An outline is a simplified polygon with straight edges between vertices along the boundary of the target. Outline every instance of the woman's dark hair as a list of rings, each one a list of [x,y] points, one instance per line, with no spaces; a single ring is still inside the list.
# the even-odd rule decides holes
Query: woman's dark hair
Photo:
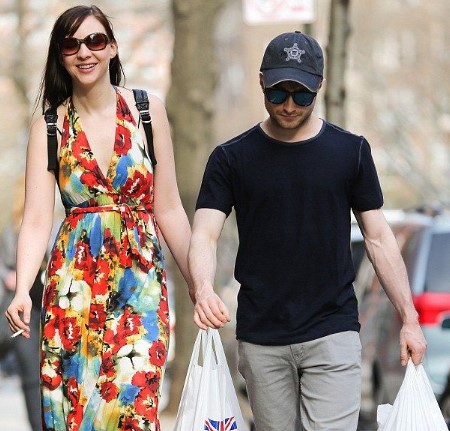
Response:
[[[55,23],[51,34],[47,58],[37,100],[37,105],[42,98],[42,107],[44,112],[47,107],[56,108],[72,94],[72,80],[62,63],[62,56],[60,46],[61,40],[68,36],[72,36],[78,29],[87,16],[94,16],[104,27],[107,35],[110,41],[116,41],[113,31],[112,24],[107,16],[95,5],[87,6],[80,5],[70,8],[60,15]],[[118,85],[125,76],[118,52],[115,57],[110,60],[109,69],[111,84]]]

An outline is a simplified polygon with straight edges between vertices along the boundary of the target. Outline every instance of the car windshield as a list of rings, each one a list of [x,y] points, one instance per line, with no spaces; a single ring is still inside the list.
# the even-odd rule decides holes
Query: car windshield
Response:
[[[427,291],[434,292],[446,292],[450,293],[450,232],[440,232],[433,235],[431,245],[427,266],[425,287]]]

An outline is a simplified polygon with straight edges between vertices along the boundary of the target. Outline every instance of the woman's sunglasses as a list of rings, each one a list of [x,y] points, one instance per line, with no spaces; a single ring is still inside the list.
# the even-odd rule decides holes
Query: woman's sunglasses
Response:
[[[317,93],[305,90],[301,91],[293,91],[293,92],[285,90],[270,88],[265,88],[264,92],[269,102],[273,104],[281,104],[285,102],[289,96],[291,96],[295,104],[304,107],[311,105],[315,98]]]
[[[105,49],[109,41],[109,39],[107,35],[103,33],[91,33],[83,39],[79,39],[74,37],[67,37],[62,40],[61,45],[61,51],[62,55],[68,56],[76,54],[79,50],[82,43],[84,43],[89,50],[94,51],[99,51]]]

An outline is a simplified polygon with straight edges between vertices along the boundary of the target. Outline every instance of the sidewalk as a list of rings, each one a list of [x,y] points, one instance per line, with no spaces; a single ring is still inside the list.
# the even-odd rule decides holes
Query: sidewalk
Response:
[[[26,408],[20,386],[20,382],[18,376],[14,376],[10,377],[0,377],[0,431],[31,431],[26,416]],[[175,418],[164,414],[164,411],[161,415],[161,423],[162,431],[172,431],[175,423]]]

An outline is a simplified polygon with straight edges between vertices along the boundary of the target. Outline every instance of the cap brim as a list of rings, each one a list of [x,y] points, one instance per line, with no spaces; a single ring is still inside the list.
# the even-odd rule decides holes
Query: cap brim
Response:
[[[286,81],[293,81],[303,85],[310,91],[317,92],[318,89],[322,80],[321,76],[311,74],[300,70],[295,68],[274,68],[272,69],[267,69],[261,71],[263,75],[263,80],[265,87],[271,87],[281,82]]]

